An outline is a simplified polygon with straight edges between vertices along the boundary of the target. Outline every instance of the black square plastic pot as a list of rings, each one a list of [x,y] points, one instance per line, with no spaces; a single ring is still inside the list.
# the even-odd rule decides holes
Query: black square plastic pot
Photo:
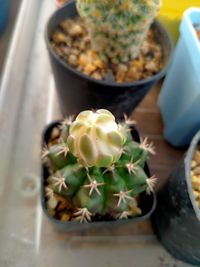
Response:
[[[50,40],[52,35],[59,23],[66,19],[76,17],[77,13],[74,1],[71,1],[63,7],[57,10],[48,21],[45,33],[45,38],[50,59],[57,92],[60,105],[61,111],[64,116],[71,114],[76,114],[85,109],[93,109],[105,108],[111,111],[118,119],[123,117],[124,113],[130,115],[134,109],[140,102],[146,94],[155,84],[159,80],[165,75],[171,59],[173,47],[171,39],[169,35],[159,22],[155,21],[152,26],[156,36],[156,40],[161,44],[163,52],[163,58],[164,64],[163,68],[160,72],[148,79],[127,83],[121,83],[121,84],[114,82],[96,80],[79,72],[71,67],[58,56],[51,47]]]
[[[46,206],[45,187],[47,184],[47,178],[49,177],[49,173],[47,169],[43,163],[41,169],[41,202],[42,208],[45,214],[58,230],[67,231],[65,232],[76,231],[74,232],[81,231],[90,229],[101,228],[107,228],[112,227],[112,228],[127,224],[133,223],[149,219],[155,209],[156,205],[156,195],[152,193],[151,195],[147,195],[146,192],[140,194],[140,207],[142,211],[142,215],[133,218],[120,220],[100,221],[97,222],[83,223],[72,221],[67,222],[63,222],[49,215]],[[56,121],[47,126],[43,134],[42,147],[49,142],[51,132],[54,127],[58,127],[60,125],[60,121]],[[140,141],[139,135],[136,129],[132,127],[132,135],[134,140],[138,142]],[[149,169],[147,164],[145,164],[145,171],[148,175],[150,177]]]
[[[196,266],[200,266],[200,212],[193,193],[190,173],[191,169],[191,161],[197,144],[200,144],[200,130],[193,139],[189,148],[185,156],[174,171],[172,172],[166,185],[158,194],[158,203],[155,212],[152,217],[153,225],[155,232],[159,239],[165,247],[172,255],[181,260],[187,262]]]

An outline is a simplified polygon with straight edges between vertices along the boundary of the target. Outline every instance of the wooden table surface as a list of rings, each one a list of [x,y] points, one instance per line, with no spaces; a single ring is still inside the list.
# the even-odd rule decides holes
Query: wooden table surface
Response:
[[[177,164],[184,155],[185,149],[176,148],[171,145],[164,139],[163,132],[163,124],[162,119],[157,103],[158,96],[161,89],[161,81],[157,86],[150,91],[143,100],[133,113],[132,118],[137,122],[137,126],[140,132],[140,135],[143,137],[147,136],[150,142],[154,142],[153,143],[156,149],[156,155],[151,156],[149,164],[152,176],[154,174],[158,178],[157,189],[158,190],[165,184],[171,172],[177,165]]]

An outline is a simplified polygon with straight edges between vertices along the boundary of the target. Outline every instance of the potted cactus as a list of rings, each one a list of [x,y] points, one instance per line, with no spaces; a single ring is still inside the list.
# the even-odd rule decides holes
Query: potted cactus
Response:
[[[70,2],[60,9],[55,12],[48,22],[46,30],[46,41],[62,112],[64,115],[75,114],[85,109],[106,107],[118,118],[122,118],[124,113],[129,115],[132,111],[142,99],[147,92],[165,73],[170,60],[172,49],[172,45],[171,40],[164,28],[157,22],[153,23],[154,19],[157,14],[160,7],[160,1],[156,0],[144,1],[135,1],[131,0],[117,1],[91,1],[80,0]],[[73,97],[73,104],[71,100]]]
[[[44,146],[42,156],[43,160],[42,173],[42,206],[47,216],[60,228],[67,230],[76,230],[80,227],[85,229],[89,226],[79,226],[82,222],[92,222],[92,226],[108,225],[108,221],[113,221],[112,225],[122,218],[126,223],[135,220],[140,220],[150,216],[155,207],[155,195],[152,194],[156,180],[154,176],[150,177],[146,161],[149,155],[155,153],[152,144],[147,144],[146,138],[142,143],[138,143],[138,134],[131,125],[132,121],[126,119],[125,124],[117,123],[114,116],[108,110],[100,109],[95,112],[89,110],[81,112],[74,121],[71,118],[63,121],[54,123],[47,128],[44,138]]]

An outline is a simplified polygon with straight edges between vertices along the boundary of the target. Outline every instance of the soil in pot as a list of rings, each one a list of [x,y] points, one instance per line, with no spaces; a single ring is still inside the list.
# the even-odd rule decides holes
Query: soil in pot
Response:
[[[161,45],[156,42],[153,29],[151,28],[148,33],[145,41],[144,41],[139,54],[134,60],[118,64],[109,62],[104,58],[99,56],[92,48],[88,33],[83,21],[80,17],[75,17],[75,18],[62,21],[57,27],[51,37],[51,47],[62,60],[78,71],[97,80],[103,80],[120,83],[132,82],[147,79],[158,73],[163,67],[163,54]]]
[[[62,122],[56,123],[48,128],[44,135],[42,175],[42,205],[47,215],[55,220],[62,222],[72,221],[83,222],[97,222],[118,221],[122,219],[146,218],[152,211],[155,206],[155,198],[153,193],[155,184],[157,179],[154,176],[150,177],[146,162],[150,155],[155,153],[153,145],[148,143],[146,138],[140,143],[139,136],[130,119],[126,118],[125,122],[117,123],[113,115],[107,110],[103,109],[95,111],[83,111],[77,116],[75,120],[68,119]]]
[[[198,206],[200,210],[200,146],[199,146],[194,153],[193,160],[192,158],[191,165],[191,177],[193,192],[195,198]]]

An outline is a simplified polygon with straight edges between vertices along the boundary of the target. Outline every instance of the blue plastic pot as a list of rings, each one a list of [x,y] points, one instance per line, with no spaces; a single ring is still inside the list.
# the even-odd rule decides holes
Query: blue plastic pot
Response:
[[[7,23],[9,15],[10,3],[10,1],[8,0],[0,0],[0,35],[3,32]]]
[[[200,128],[200,41],[199,41],[193,25],[196,24],[200,24],[200,8],[190,8],[184,13],[180,27],[180,37],[175,52],[172,64],[169,70],[161,91],[158,102],[164,123],[164,136],[173,146],[183,146],[189,144],[193,136]]]

